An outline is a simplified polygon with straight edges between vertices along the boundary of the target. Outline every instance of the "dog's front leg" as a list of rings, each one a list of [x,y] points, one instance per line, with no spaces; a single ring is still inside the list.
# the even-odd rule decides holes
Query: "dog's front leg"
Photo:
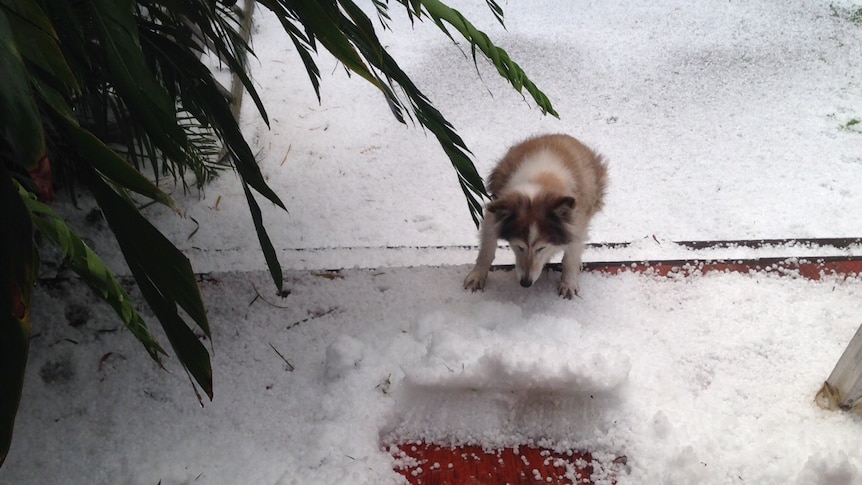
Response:
[[[569,299],[578,294],[578,287],[577,280],[581,267],[581,257],[584,247],[583,241],[578,240],[568,244],[565,249],[561,264],[562,268],[561,280],[558,287],[559,295],[565,298]]]
[[[495,253],[497,248],[497,222],[494,214],[486,210],[484,219],[481,224],[479,254],[477,258],[475,266],[465,279],[463,284],[465,289],[469,289],[473,291],[484,289],[486,278],[491,265],[495,257]]]

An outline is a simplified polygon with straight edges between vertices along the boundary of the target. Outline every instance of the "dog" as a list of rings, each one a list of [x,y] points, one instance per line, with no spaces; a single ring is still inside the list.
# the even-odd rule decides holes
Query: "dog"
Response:
[[[491,174],[487,186],[491,201],[486,205],[480,231],[480,247],[475,266],[464,280],[464,288],[474,291],[484,289],[488,272],[494,259],[499,239],[507,240],[516,257],[516,275],[522,287],[530,288],[540,276],[545,265],[559,252],[563,251],[561,279],[558,286],[559,295],[569,300],[578,293],[577,278],[581,268],[581,259],[590,220],[602,207],[607,184],[607,166],[604,158],[571,136],[558,133],[531,138],[510,148]]]

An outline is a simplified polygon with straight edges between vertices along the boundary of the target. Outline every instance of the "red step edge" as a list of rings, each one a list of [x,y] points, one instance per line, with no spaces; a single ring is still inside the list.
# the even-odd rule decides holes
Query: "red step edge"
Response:
[[[781,276],[798,277],[813,280],[820,280],[823,276],[852,277],[862,274],[862,256],[840,256],[836,257],[776,258],[741,259],[737,260],[680,260],[609,262],[594,262],[585,264],[585,270],[611,274],[630,272],[653,274],[661,276],[680,276],[684,277],[715,272],[760,273],[769,273]]]

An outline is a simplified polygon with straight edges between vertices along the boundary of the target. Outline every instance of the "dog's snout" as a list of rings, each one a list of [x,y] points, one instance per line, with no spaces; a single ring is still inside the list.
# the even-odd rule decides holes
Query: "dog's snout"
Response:
[[[520,280],[520,285],[525,288],[528,288],[532,286],[533,282],[529,277],[525,277]]]

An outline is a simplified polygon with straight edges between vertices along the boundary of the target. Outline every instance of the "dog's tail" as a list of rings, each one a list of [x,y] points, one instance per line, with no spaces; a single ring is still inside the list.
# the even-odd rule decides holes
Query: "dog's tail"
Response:
[[[606,193],[608,181],[607,164],[603,156],[595,153],[594,165],[596,174],[596,198],[589,211],[590,216],[591,216],[602,209],[604,205],[604,198]]]

